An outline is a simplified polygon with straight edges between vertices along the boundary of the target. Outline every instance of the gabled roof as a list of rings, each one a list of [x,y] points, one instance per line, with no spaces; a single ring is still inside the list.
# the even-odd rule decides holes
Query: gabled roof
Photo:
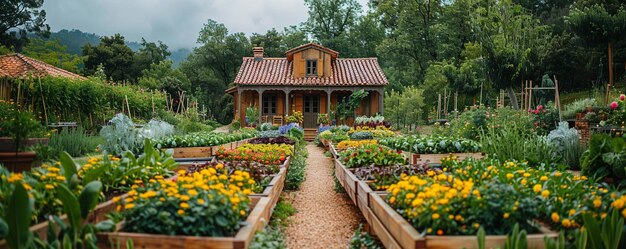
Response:
[[[288,58],[263,58],[263,60],[256,60],[252,57],[244,57],[243,62],[237,75],[234,81],[235,85],[287,85],[300,86],[304,85],[311,86],[384,86],[389,83],[378,63],[377,58],[341,58],[331,61],[331,65],[332,71],[330,76],[324,77],[308,77],[294,78],[293,73],[293,62],[286,59]]]
[[[330,54],[332,59],[336,59],[338,56],[339,52],[336,51],[325,47],[315,43],[310,42],[312,43],[305,44],[291,49],[285,52],[285,54],[287,58],[290,62],[293,58],[293,54],[294,54],[300,51],[312,48],[315,49],[319,50],[326,53]]]
[[[46,76],[63,77],[83,80],[88,78],[84,77],[46,63],[23,55],[18,53],[16,54],[0,55],[0,77],[19,78],[28,77],[29,75],[40,76]]]

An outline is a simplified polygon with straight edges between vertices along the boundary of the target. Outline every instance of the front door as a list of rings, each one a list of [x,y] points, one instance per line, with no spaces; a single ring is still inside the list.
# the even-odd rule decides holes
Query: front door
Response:
[[[320,109],[320,99],[319,95],[306,95],[304,96],[303,105],[303,116],[304,118],[303,123],[303,127],[306,128],[316,128],[317,126],[317,117],[319,113]]]

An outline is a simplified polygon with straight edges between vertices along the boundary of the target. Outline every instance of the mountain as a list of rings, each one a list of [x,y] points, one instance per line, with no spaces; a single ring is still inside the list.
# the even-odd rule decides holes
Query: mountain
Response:
[[[88,44],[95,46],[99,44],[100,40],[100,36],[94,33],[83,32],[80,30],[75,29],[69,30],[63,29],[57,32],[51,32],[49,39],[54,39],[59,40],[59,44],[66,46],[68,49],[68,53],[75,55],[82,55],[82,47]],[[172,54],[169,58],[174,62],[174,65],[178,65],[181,62],[186,59],[191,52],[190,49],[182,48],[177,50],[171,51]],[[126,45],[136,52],[141,48],[141,44],[136,41],[126,41]],[[38,37],[34,33],[31,37]]]

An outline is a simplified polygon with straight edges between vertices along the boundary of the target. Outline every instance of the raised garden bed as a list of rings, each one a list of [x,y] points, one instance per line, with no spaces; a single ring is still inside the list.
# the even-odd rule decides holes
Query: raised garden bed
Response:
[[[411,164],[427,163],[434,164],[439,164],[443,158],[454,156],[461,161],[467,158],[481,159],[485,157],[484,153],[473,153],[469,152],[465,153],[458,153],[436,154],[417,154],[409,152],[404,152],[409,159]]]
[[[198,158],[209,157],[215,154],[216,151],[221,147],[228,149],[233,149],[248,142],[251,139],[243,139],[245,140],[236,141],[220,145],[213,146],[197,147],[185,147],[169,148],[165,148],[162,150],[173,149],[173,158]]]
[[[233,237],[211,237],[189,236],[178,236],[136,233],[129,233],[121,231],[123,223],[118,223],[116,232],[108,233],[98,233],[98,248],[127,249],[126,242],[131,239],[135,248],[154,249],[168,248],[191,249],[201,248],[214,249],[248,248],[254,237],[255,232],[264,228],[266,222],[269,221],[272,207],[269,198],[265,197],[258,198],[254,200],[257,197],[251,197],[252,201],[252,210],[246,219],[245,224]]]

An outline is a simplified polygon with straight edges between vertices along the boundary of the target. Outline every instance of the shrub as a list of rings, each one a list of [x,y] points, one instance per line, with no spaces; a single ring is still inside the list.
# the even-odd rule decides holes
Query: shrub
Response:
[[[282,135],[278,130],[265,130],[267,131],[263,131],[259,132],[258,137],[263,138],[273,138],[278,137]]]
[[[536,131],[540,135],[545,135],[550,131],[555,129],[559,120],[559,118],[557,110],[553,108],[551,103],[548,103],[547,107],[541,106],[543,105],[539,105],[533,110],[529,110],[529,111],[534,119],[534,123]]]
[[[274,125],[271,123],[262,123],[261,125],[256,128],[260,131],[265,131],[276,130]]]
[[[143,140],[139,138],[139,133],[138,129],[135,129],[134,124],[130,118],[123,114],[119,113],[109,121],[109,125],[103,127],[100,132],[100,135],[104,138],[105,142],[101,146],[101,150],[117,155],[121,155],[125,151],[130,151],[137,154],[142,148]]]
[[[351,134],[350,135],[350,139],[354,140],[358,140],[373,139],[372,133],[371,132],[363,131],[361,132],[355,132]]]
[[[564,106],[562,113],[562,117],[565,119],[571,119],[575,118],[577,113],[581,113],[585,111],[589,108],[597,108],[602,106],[594,99],[592,98],[586,98],[584,99],[580,99],[573,102],[569,104]]]
[[[174,133],[174,126],[164,121],[152,119],[145,125],[141,128],[139,132],[143,138],[157,139],[161,139]]]
[[[562,163],[570,166],[574,168],[579,168],[580,165],[579,162],[581,156],[584,151],[583,146],[580,144],[578,131],[574,128],[569,128],[568,122],[561,122],[557,128],[549,133],[547,137],[547,141],[553,145],[555,155],[561,155],[562,159]]]
[[[532,165],[543,163],[551,164],[559,161],[558,155],[555,154],[553,146],[549,143],[545,137],[537,136],[533,131],[528,129],[524,124],[511,124],[506,126],[494,127],[488,127],[485,131],[481,132],[480,141],[481,150],[491,158],[498,159],[502,161],[509,160],[516,160],[521,161],[528,160]]]
[[[291,146],[286,144],[252,144],[248,143],[240,146],[234,149],[226,150],[222,147],[215,154],[219,160],[230,161],[254,161],[266,164],[267,165],[279,165],[283,163],[288,156],[293,156],[293,150]]]
[[[96,136],[90,136],[83,127],[78,127],[75,129],[64,128],[57,133],[52,133],[48,145],[52,149],[51,154],[52,158],[57,158],[59,154],[63,151],[65,151],[69,154],[74,157],[78,157],[94,151],[97,147],[103,141],[102,137]]]

